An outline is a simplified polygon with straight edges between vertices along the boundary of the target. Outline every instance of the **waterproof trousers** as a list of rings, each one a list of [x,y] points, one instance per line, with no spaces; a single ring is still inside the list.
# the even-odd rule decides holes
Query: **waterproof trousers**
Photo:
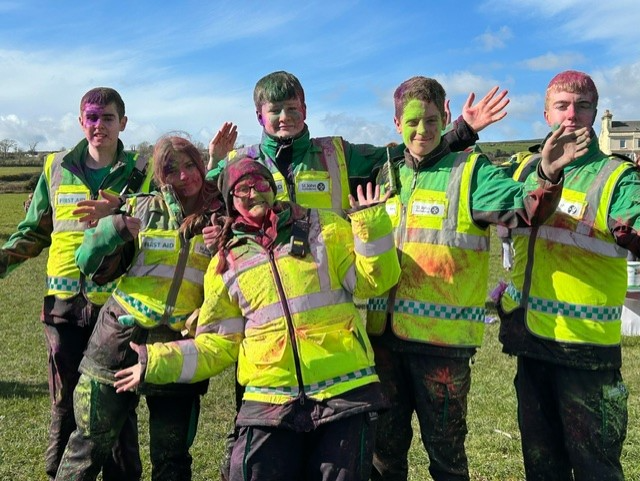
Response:
[[[518,355],[517,373],[514,382],[518,400],[518,420],[521,433],[526,481],[620,481],[624,479],[620,459],[627,428],[627,403],[628,393],[619,370],[592,370],[571,368]]]
[[[369,481],[375,437],[375,428],[377,417],[376,412],[364,412],[326,423],[309,432],[298,432],[283,428],[259,426],[239,427],[239,436],[234,445],[231,460],[230,481]]]
[[[423,444],[430,460],[429,471],[434,481],[469,481],[468,464],[464,445],[467,432],[467,400],[471,382],[471,370],[468,358],[450,358],[392,350],[385,346],[374,343],[376,370],[382,384],[383,391],[391,405],[390,409],[381,413],[378,424],[371,481],[406,481],[408,477],[408,453],[413,436],[412,423],[413,412],[417,414]]]

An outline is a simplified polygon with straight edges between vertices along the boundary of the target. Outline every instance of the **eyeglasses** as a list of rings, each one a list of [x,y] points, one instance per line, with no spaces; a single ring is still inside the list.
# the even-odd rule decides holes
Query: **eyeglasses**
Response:
[[[262,193],[267,192],[271,190],[271,185],[269,181],[265,179],[257,181],[253,183],[247,183],[236,185],[232,193],[233,196],[241,198],[245,198],[249,197],[252,189],[257,192]]]

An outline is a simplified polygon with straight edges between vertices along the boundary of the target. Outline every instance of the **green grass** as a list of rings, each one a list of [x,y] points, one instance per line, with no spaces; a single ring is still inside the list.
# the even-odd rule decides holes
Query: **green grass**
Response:
[[[541,139],[533,139],[529,140],[496,142],[478,142],[478,145],[484,153],[496,154],[495,153],[498,149],[504,152],[513,153],[527,151],[532,146],[541,142]]]
[[[37,177],[42,171],[42,167],[34,166],[0,166],[0,194],[9,193],[13,193],[30,192],[34,188]]]
[[[46,352],[43,332],[39,319],[43,291],[46,252],[37,259],[31,260],[0,282],[0,330],[3,340],[0,358],[0,480],[31,481],[45,480],[43,469],[43,455],[46,445],[49,416],[49,404],[46,375]],[[515,371],[515,360],[502,354],[497,338],[498,323],[488,326],[483,347],[476,356],[469,405],[467,449],[472,479],[478,481],[496,480],[511,481],[524,479],[516,414],[516,401],[512,382]],[[203,399],[199,430],[192,451],[194,462],[194,480],[218,479],[218,467],[224,448],[224,437],[231,424],[233,412],[233,372],[229,370],[211,380],[209,391]],[[624,376],[630,392],[629,405],[629,429],[623,453],[623,463],[627,480],[640,479],[640,368],[640,336],[623,340]],[[22,205],[24,194],[1,194],[2,213],[0,220],[0,241],[4,242],[23,216]],[[420,443],[418,425],[414,423],[414,440],[410,453],[410,479],[416,481],[430,480],[427,457]],[[139,412],[141,439],[141,452],[144,464],[144,479],[150,479],[147,421],[148,414],[145,403],[141,401]],[[490,287],[503,275],[499,262],[499,244],[493,242]]]
[[[39,174],[43,170],[41,166],[0,166],[0,181],[2,181],[2,178],[6,176],[14,176],[22,174]]]

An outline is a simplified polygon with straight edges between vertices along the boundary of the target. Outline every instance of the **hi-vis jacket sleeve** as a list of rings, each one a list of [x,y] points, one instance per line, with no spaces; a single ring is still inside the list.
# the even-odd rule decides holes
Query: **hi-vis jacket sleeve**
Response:
[[[205,299],[200,311],[195,338],[169,343],[158,343],[147,346],[147,363],[145,375],[145,382],[163,384],[176,382],[191,383],[207,379],[219,373],[237,361],[244,330],[244,321],[237,303],[230,296],[221,276],[216,271],[218,256],[211,261],[204,279]]]
[[[85,230],[82,243],[76,251],[75,259],[80,271],[93,281],[102,284],[115,280],[127,271],[135,251],[135,242],[127,228],[122,214],[116,214],[100,219],[96,227]]]
[[[387,291],[397,283],[400,275],[400,266],[393,238],[391,221],[386,211],[384,203],[348,214],[351,221],[350,228],[336,229],[337,240],[328,243],[334,257],[340,260],[337,266],[339,279],[343,279],[342,283],[343,287],[354,295],[363,298],[378,296]],[[341,220],[341,225],[350,226],[347,222]]]

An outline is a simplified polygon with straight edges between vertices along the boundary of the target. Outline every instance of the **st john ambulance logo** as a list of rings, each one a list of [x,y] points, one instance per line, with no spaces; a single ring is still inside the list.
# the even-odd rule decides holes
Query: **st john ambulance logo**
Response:
[[[298,182],[297,189],[298,192],[312,193],[317,192],[323,192],[328,191],[329,187],[329,182],[325,180],[311,181],[308,180],[304,181]]]

